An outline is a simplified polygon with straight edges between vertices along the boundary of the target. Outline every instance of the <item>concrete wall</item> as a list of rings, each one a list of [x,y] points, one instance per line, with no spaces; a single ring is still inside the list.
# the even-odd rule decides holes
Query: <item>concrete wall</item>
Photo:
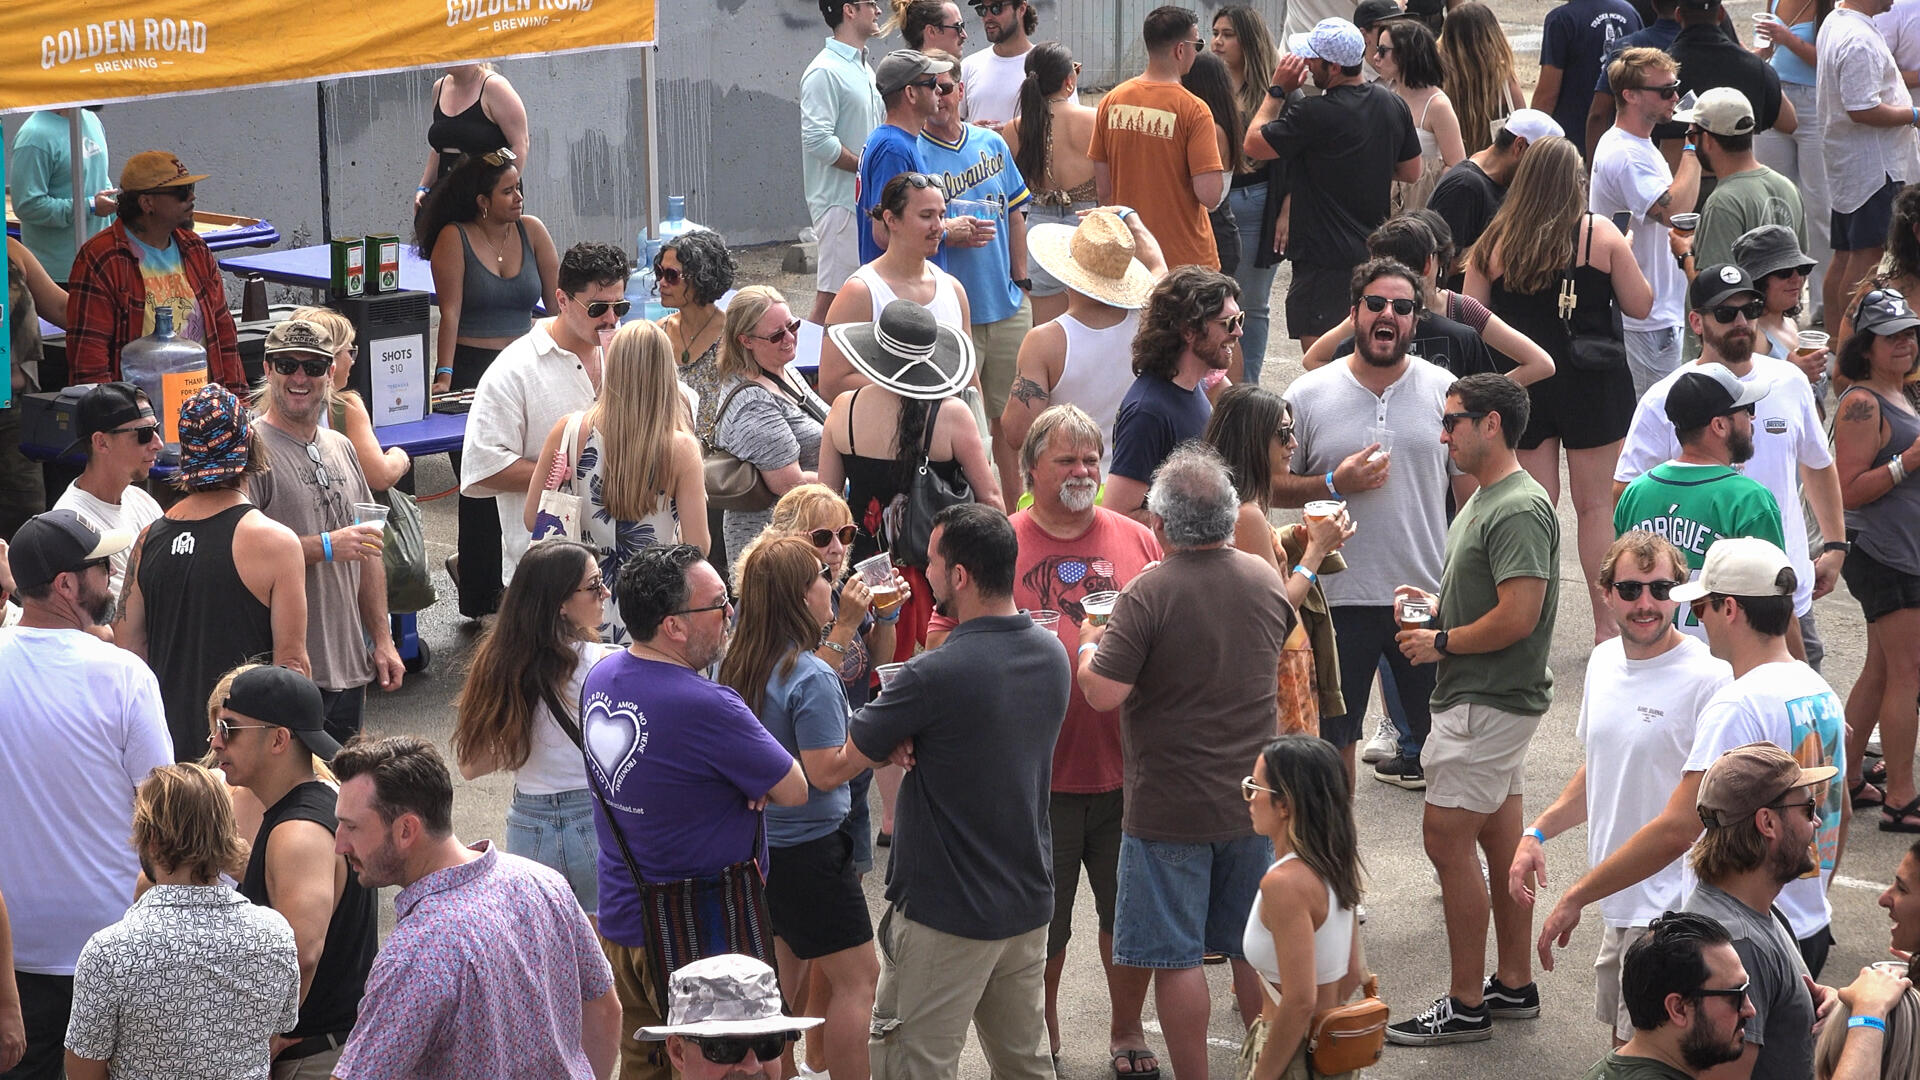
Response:
[[[103,114],[114,166],[142,148],[172,148],[193,169],[214,174],[200,189],[201,207],[267,217],[291,246],[321,242],[329,222],[334,235],[409,231],[412,197],[423,165],[432,71],[129,103],[110,107]],[[791,239],[807,221],[798,168],[798,78],[827,33],[814,5],[803,0],[662,0],[657,68],[661,193],[688,196],[688,216],[742,245]],[[637,50],[611,50],[501,63],[526,103],[531,131],[530,159],[525,169],[528,210],[545,221],[562,247],[588,238],[631,246],[644,218],[644,116]],[[1083,82],[1106,86],[1139,70],[1138,25],[1157,0],[1039,0],[1040,38],[1064,40],[1086,65]],[[1255,6],[1279,27],[1287,0],[1256,0]],[[977,15],[966,11],[973,47],[985,47]],[[869,50],[876,57],[899,41],[883,38]],[[9,141],[20,116],[4,122]]]

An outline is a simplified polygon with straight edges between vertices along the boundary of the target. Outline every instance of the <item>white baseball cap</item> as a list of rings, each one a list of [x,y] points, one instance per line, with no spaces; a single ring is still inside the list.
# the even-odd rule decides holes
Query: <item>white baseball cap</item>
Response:
[[[1529,108],[1514,109],[1503,122],[1503,129],[1518,137],[1533,141],[1548,137],[1565,137],[1564,129],[1549,113]]]
[[[1365,51],[1365,42],[1360,30],[1349,20],[1338,18],[1328,18],[1319,22],[1310,33],[1292,35],[1288,42],[1290,52],[1304,58],[1319,59],[1341,67],[1354,67],[1361,64]]]
[[[1725,537],[1714,542],[1708,550],[1699,577],[1674,588],[1670,593],[1671,599],[1684,603],[1713,594],[1742,597],[1789,596],[1796,590],[1790,564],[1784,551],[1767,540],[1755,537]]]

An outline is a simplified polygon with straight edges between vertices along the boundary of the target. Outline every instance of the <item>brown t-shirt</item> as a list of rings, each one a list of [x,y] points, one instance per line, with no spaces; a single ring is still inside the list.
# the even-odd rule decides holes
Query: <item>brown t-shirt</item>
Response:
[[[373,501],[350,442],[343,434],[324,428],[317,430],[315,444],[328,480],[324,487],[305,443],[256,417],[254,427],[269,468],[249,480],[250,499],[264,512],[302,537],[332,531],[353,524],[353,504]],[[307,644],[314,682],[325,691],[349,690],[371,682],[374,674],[369,652],[363,638],[358,596],[362,566],[384,575],[382,563],[374,562],[334,561],[307,565],[305,575],[308,624]]]
[[[1137,77],[1120,84],[1100,101],[1088,154],[1094,161],[1107,163],[1112,178],[1115,204],[1134,207],[1161,247],[1168,268],[1195,265],[1221,269],[1207,211],[1193,195],[1191,177],[1223,170],[1211,112],[1199,98],[1178,84],[1149,82]]]
[[[1125,774],[1123,831],[1143,839],[1179,843],[1211,843],[1252,835],[1251,824],[1238,785],[1265,744],[1277,735],[1278,659],[1296,617],[1279,576],[1257,556],[1226,548],[1172,552],[1163,564],[1135,578],[1122,593],[1091,666],[1095,674],[1134,686],[1120,710]]]

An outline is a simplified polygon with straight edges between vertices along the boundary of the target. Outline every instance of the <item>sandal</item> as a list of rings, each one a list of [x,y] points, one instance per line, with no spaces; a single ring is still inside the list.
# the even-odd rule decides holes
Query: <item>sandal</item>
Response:
[[[1854,809],[1868,808],[1885,805],[1885,792],[1870,780],[1863,778],[1848,786],[1851,804]]]
[[[1157,1063],[1157,1054],[1149,1049],[1129,1049],[1112,1053],[1112,1068],[1116,1077],[1134,1077],[1146,1080],[1157,1080],[1161,1073]],[[1155,1061],[1154,1065],[1146,1067],[1139,1065],[1142,1059]],[[1128,1062],[1129,1071],[1122,1071],[1118,1065],[1123,1061]]]
[[[1861,772],[1861,778],[1868,783],[1884,787],[1887,781],[1887,768],[1884,760],[1877,760],[1865,766]]]
[[[1920,796],[1899,809],[1883,805],[1879,829],[1884,832],[1915,834],[1920,834],[1920,822],[1907,820],[1920,812]]]

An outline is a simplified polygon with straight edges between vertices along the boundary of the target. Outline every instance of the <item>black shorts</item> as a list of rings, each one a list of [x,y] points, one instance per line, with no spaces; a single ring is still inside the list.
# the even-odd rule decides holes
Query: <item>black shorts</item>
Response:
[[[1577,370],[1558,358],[1556,374],[1528,386],[1531,407],[1528,424],[1517,446],[1522,450],[1533,450],[1549,439],[1558,439],[1567,450],[1593,449],[1623,439],[1629,429],[1637,402],[1631,371],[1625,364],[1603,371]]]
[[[1856,543],[1849,551],[1842,565],[1841,575],[1850,592],[1860,604],[1865,621],[1870,624],[1886,614],[1906,608],[1920,607],[1920,578],[1880,562],[1862,550]]]
[[[1329,332],[1351,313],[1352,268],[1325,267],[1295,262],[1292,266],[1292,277],[1285,301],[1285,311],[1289,336],[1298,339],[1310,336],[1316,337]]]
[[[1832,211],[1830,219],[1831,246],[1834,251],[1851,251],[1883,248],[1887,242],[1892,219],[1893,205],[1902,183],[1888,178],[1885,184],[1863,204],[1852,212]]]
[[[873,933],[865,896],[852,860],[852,840],[844,831],[837,829],[822,837],[790,847],[771,847],[766,892],[769,916],[775,934],[801,959],[815,959],[872,941]]]

